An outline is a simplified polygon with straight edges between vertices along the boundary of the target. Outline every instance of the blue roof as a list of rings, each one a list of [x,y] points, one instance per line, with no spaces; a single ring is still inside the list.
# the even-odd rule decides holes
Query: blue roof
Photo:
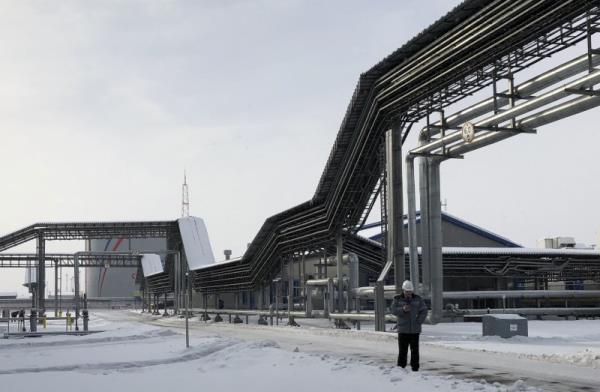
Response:
[[[516,243],[504,237],[478,226],[452,215],[442,211],[442,220],[483,237],[507,247],[522,247],[522,245]],[[366,224],[360,229],[363,230],[381,226],[381,222],[376,222],[372,223]],[[369,237],[371,240],[380,241],[382,233]],[[404,227],[407,228],[408,224],[407,216],[404,214]],[[420,212],[417,212],[417,218],[416,216],[417,224],[420,220]]]

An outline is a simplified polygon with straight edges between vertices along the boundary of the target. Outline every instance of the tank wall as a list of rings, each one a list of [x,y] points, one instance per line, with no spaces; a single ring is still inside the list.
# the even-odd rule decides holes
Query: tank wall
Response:
[[[89,297],[130,297],[139,295],[140,286],[136,281],[137,268],[105,268],[87,268],[85,283],[86,292]],[[142,239],[138,238],[131,239],[127,238],[119,238],[115,239],[102,239],[89,241],[89,251],[131,251],[154,252],[162,251],[166,250],[166,238],[146,238]],[[160,257],[164,260],[164,254]]]

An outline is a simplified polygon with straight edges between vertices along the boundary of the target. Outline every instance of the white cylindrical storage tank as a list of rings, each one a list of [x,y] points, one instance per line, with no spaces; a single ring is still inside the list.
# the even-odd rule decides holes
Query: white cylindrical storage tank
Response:
[[[117,267],[109,268],[99,267],[97,268],[86,268],[85,283],[85,290],[89,298],[104,297],[134,297],[140,295],[140,282],[142,277],[137,276],[138,268],[129,268]],[[89,251],[107,252],[116,251],[162,252],[166,250],[167,246],[165,238],[126,238],[121,238],[90,240],[87,247]],[[160,254],[162,260],[164,261],[165,255]]]

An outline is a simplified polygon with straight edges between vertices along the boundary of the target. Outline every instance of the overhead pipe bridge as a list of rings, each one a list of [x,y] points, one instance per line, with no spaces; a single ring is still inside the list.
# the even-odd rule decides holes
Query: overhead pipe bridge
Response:
[[[493,1],[467,0],[366,72],[360,77],[313,198],[306,202],[267,219],[241,259],[203,268],[195,272],[194,287],[206,293],[247,290],[266,284],[281,267],[283,257],[292,257],[306,252],[328,250],[335,245],[336,234],[342,233],[344,247],[361,248],[364,242],[355,234],[364,222],[374,204],[377,195],[386,189],[383,185],[385,132],[392,129],[399,133],[403,144],[412,124],[500,80],[505,79],[556,53],[587,39],[598,30],[598,1]],[[379,256],[379,269],[383,266],[384,258],[375,248],[364,249],[364,254],[374,261]]]

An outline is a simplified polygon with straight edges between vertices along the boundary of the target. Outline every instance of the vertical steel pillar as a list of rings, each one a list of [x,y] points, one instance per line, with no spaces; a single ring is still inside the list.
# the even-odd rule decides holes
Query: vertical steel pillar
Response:
[[[384,332],[385,330],[385,310],[386,310],[384,294],[384,282],[380,281],[376,281],[374,290],[375,296],[375,331]]]
[[[323,264],[321,272],[321,278],[325,278],[325,279],[329,277],[328,274],[328,260],[327,251],[328,250],[324,249],[323,254]]]
[[[327,310],[326,312],[323,312],[327,315],[324,317],[328,317],[331,312],[332,314],[335,310],[335,304],[334,300],[335,286],[332,278],[328,278],[327,281],[327,290],[326,294]]]
[[[386,132],[386,156],[387,188],[387,207],[386,205],[388,219],[387,236],[387,255],[388,260],[393,260],[394,272],[394,281],[397,294],[401,293],[401,289],[402,283],[405,279],[405,263],[403,237],[403,205],[402,166],[401,139],[402,127],[396,127]]]
[[[298,296],[299,304],[301,304],[301,301],[304,295],[304,274],[303,270],[304,258],[304,251],[301,256],[301,259],[298,260]]]
[[[288,259],[288,314],[288,318],[289,320],[291,316],[291,312],[293,309],[293,304],[294,300],[293,291],[294,278],[293,263],[294,258],[291,255]]]
[[[38,232],[36,248],[37,252],[37,259],[38,263],[37,270],[37,302],[37,306],[40,316],[43,316],[45,311],[45,240],[43,232]]]
[[[62,282],[63,278],[62,273],[62,267],[59,267],[58,271],[59,275],[59,287],[58,291],[59,295],[59,303],[58,301],[59,312],[62,313]]]
[[[189,315],[188,311],[189,305],[189,297],[187,294],[189,287],[188,283],[189,279],[189,274],[187,270],[186,269],[185,276],[185,308],[185,319],[186,341],[186,348],[189,348]],[[166,309],[166,305],[165,303],[165,307]]]
[[[421,257],[422,267],[422,274],[423,290],[422,294],[425,296],[429,296],[431,291],[431,280],[430,267],[431,263],[430,248],[430,240],[431,236],[429,224],[430,224],[429,215],[429,195],[430,191],[429,174],[429,166],[430,164],[428,158],[420,158],[419,163],[419,177],[420,199],[420,216],[421,238],[421,245],[422,253]]]
[[[413,283],[417,293],[420,294],[420,288],[418,249],[416,223],[416,193],[415,184],[414,161],[414,157],[407,156],[406,161],[407,191],[408,217],[408,235],[409,249],[410,271],[410,279]]]
[[[374,290],[375,300],[375,331],[385,331],[385,324],[386,302],[384,294],[384,287],[385,281],[393,265],[393,260],[388,260],[384,266],[375,284]]]
[[[180,307],[180,289],[181,291],[180,270],[181,270],[179,254],[177,253],[173,255],[174,259],[174,314],[178,314]]]
[[[279,282],[282,280],[278,280],[275,284],[275,305],[276,321],[276,325],[279,325]]]
[[[257,290],[256,299],[256,306],[257,310],[261,311],[263,308],[263,303],[264,289],[262,285],[259,285]]]
[[[312,317],[312,308],[313,310],[312,301],[312,287],[308,286],[305,286],[304,289],[305,298],[304,302],[305,312],[305,317],[309,318]]]
[[[338,296],[337,305],[337,311],[342,314],[344,310],[343,293],[342,264],[343,252],[343,239],[342,232],[340,229],[336,234],[336,270],[337,280],[337,292]],[[331,296],[335,295],[332,291]]]
[[[188,304],[189,310],[191,313],[194,305],[193,302],[193,293],[194,291],[192,285],[193,287],[192,281],[193,277],[192,274],[194,274],[190,271],[186,258],[185,267],[185,271],[184,275],[186,283],[186,295],[188,298]]]
[[[76,332],[78,329],[79,307],[80,309],[79,301],[80,303],[79,270],[79,257],[78,253],[75,253],[74,258],[74,296],[75,318],[75,328]]]
[[[148,289],[148,313],[151,314],[152,314],[152,293],[150,289]]]
[[[443,276],[442,253],[442,234],[441,211],[440,182],[440,161],[436,159],[432,159],[429,166],[429,183],[430,187],[429,198],[429,206],[430,250],[431,296],[431,306],[432,310],[431,321],[435,323],[441,321],[443,306]]]
[[[54,288],[54,297],[55,317],[58,317],[58,292],[59,288],[58,287],[58,265],[59,261],[57,260],[55,261]]]
[[[307,299],[306,288],[306,281],[307,277],[306,270],[306,258],[304,253],[302,254],[301,267],[302,267],[301,280],[302,294],[304,297],[304,301],[308,300]]]

